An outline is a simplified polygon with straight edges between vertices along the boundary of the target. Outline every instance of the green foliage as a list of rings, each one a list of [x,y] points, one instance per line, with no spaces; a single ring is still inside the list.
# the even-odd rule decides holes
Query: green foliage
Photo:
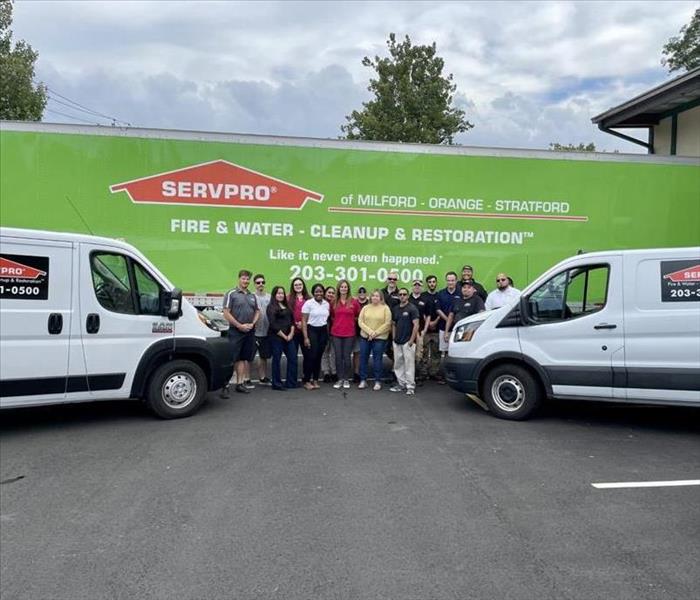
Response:
[[[700,9],[697,8],[690,22],[681,28],[679,36],[671,37],[667,43],[663,48],[662,53],[664,56],[661,60],[661,64],[667,67],[670,72],[682,69],[688,71],[700,66]]]
[[[436,44],[414,46],[407,35],[403,42],[397,43],[395,34],[390,32],[387,44],[391,57],[364,57],[362,64],[375,70],[377,78],[370,79],[368,90],[374,94],[374,99],[364,103],[361,111],[354,110],[346,119],[348,123],[340,127],[346,135],[346,139],[390,141],[439,144],[453,144],[454,135],[472,128],[472,124],[467,121],[463,110],[451,106],[456,89],[452,74],[443,76],[444,61],[436,53]]]
[[[549,150],[560,152],[596,152],[595,144],[592,142],[587,144],[580,143],[576,145],[571,144],[563,145],[559,143],[549,143]]]
[[[26,120],[37,121],[41,119],[47,100],[46,88],[41,84],[33,85],[34,67],[38,54],[23,40],[17,41],[13,48],[11,27],[12,21],[12,0],[0,0],[0,118],[11,120]]]

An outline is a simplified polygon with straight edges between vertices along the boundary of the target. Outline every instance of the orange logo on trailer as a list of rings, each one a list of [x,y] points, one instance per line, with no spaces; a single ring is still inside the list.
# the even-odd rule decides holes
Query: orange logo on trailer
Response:
[[[39,277],[46,276],[46,272],[8,259],[4,257],[0,257],[0,277],[6,278],[25,279],[38,279]]]
[[[217,160],[109,186],[113,193],[126,191],[133,203],[259,208],[285,209],[300,210],[308,200],[322,202],[323,195],[223,160]]]
[[[688,282],[700,282],[700,264],[691,267],[683,269],[664,275],[663,277],[675,283]]]

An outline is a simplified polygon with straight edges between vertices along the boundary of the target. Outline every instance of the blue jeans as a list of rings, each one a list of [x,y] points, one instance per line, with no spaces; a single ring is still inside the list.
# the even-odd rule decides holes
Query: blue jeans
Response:
[[[360,353],[359,376],[361,381],[366,381],[368,374],[368,365],[370,352],[371,352],[373,361],[373,372],[375,382],[381,382],[382,374],[382,366],[383,354],[388,340],[380,339],[369,340],[361,336],[360,341]]]
[[[277,388],[281,387],[296,388],[298,383],[297,347],[294,340],[286,342],[276,334],[269,336],[272,352],[271,370],[272,378],[272,386]],[[286,380],[284,386],[281,377],[281,357],[283,352],[287,359]]]

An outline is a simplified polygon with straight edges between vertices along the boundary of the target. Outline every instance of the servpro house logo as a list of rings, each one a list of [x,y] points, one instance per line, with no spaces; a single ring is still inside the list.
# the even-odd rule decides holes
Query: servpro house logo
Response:
[[[223,160],[216,160],[109,186],[112,193],[125,191],[134,203],[214,206],[285,209],[300,210],[308,200],[322,202],[323,195]]]
[[[694,266],[676,271],[662,276],[666,279],[675,283],[690,282],[700,282],[700,264]]]
[[[4,257],[0,257],[0,278],[5,279],[10,279],[35,280],[47,275],[47,272],[8,259]]]

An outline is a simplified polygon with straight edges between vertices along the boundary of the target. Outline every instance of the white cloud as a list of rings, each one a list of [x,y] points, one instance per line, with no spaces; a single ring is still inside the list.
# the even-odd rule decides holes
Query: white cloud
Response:
[[[596,130],[589,118],[663,81],[667,76],[659,64],[662,46],[693,15],[694,2],[278,2],[133,2],[18,2],[15,6],[14,36],[28,40],[40,54],[37,73],[53,89],[88,106],[142,126],[222,130],[272,134],[336,137],[346,114],[366,100],[369,70],[361,65],[363,55],[385,54],[387,33],[409,34],[415,43],[435,42],[458,87],[457,100],[477,127],[457,139],[462,143],[495,146],[546,147],[549,142],[573,143],[594,141],[604,149],[642,150]]]

